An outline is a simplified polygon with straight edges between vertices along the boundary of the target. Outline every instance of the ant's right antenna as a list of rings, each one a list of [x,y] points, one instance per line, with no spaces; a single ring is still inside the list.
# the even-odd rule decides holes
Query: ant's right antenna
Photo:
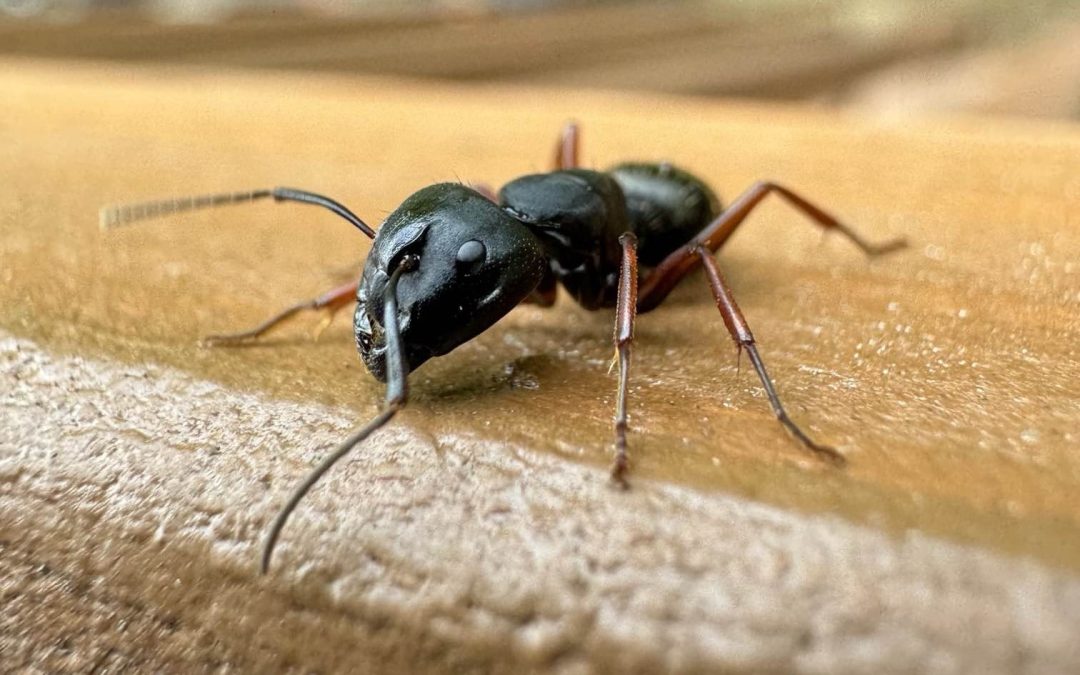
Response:
[[[275,518],[265,541],[261,561],[261,572],[266,575],[279,536],[289,517],[306,494],[333,465],[374,432],[385,425],[399,411],[405,406],[407,398],[409,366],[404,353],[404,347],[401,337],[398,313],[397,284],[403,273],[414,270],[418,264],[418,257],[406,254],[390,276],[384,292],[384,328],[385,332],[387,385],[385,402],[382,411],[366,425],[351,435],[332,452],[297,486]]]
[[[293,201],[321,206],[328,209],[348,221],[370,238],[375,238],[374,230],[343,205],[327,197],[297,189],[278,187],[278,188],[177,198],[131,204],[103,207],[100,212],[99,223],[103,230],[141,220],[155,218],[174,213],[253,201],[266,198],[272,198],[276,201]]]

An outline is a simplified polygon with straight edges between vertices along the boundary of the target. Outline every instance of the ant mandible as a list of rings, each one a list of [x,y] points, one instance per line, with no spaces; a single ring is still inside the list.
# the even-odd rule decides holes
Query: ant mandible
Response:
[[[257,338],[303,310],[326,310],[331,314],[355,300],[354,332],[359,355],[371,373],[387,385],[384,407],[373,419],[342,442],[296,488],[271,525],[263,550],[260,569],[266,574],[279,533],[301,499],[331,466],[394,416],[406,404],[408,372],[476,337],[522,302],[553,306],[558,283],[586,310],[615,307],[614,341],[619,369],[614,427],[615,451],[610,475],[617,486],[627,487],[627,394],[636,314],[655,309],[687,274],[702,265],[725,326],[739,349],[746,351],[779,422],[808,450],[832,464],[843,465],[846,459],[835,449],[812,440],[787,414],[769,377],[750,330],[714,257],[755,206],[771,193],[776,193],[822,228],[839,232],[872,257],[905,247],[903,238],[872,246],[840,221],[789,189],[772,182],[756,182],[725,209],[704,181],[668,163],[622,163],[605,172],[579,168],[579,126],[568,122],[557,142],[553,172],[523,176],[508,183],[496,195],[486,188],[446,182],[423,188],[406,199],[376,232],[342,204],[311,192],[284,188],[183,198],[106,208],[100,213],[103,228],[177,212],[269,198],[313,204],[332,210],[374,240],[359,280],[288,308],[249,331],[206,338],[207,344],[233,344]]]

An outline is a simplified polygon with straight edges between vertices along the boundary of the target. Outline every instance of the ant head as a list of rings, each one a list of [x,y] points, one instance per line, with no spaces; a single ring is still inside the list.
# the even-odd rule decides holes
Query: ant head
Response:
[[[419,263],[400,277],[397,290],[401,336],[410,371],[432,357],[442,355],[481,333],[516,306],[539,284],[547,265],[540,245],[529,229],[481,194],[460,184],[444,183],[424,188],[406,199],[379,227],[360,282],[354,325],[358,351],[369,370],[380,380],[386,380],[385,338],[380,320],[383,314],[386,287],[392,273],[406,255],[414,255]]]

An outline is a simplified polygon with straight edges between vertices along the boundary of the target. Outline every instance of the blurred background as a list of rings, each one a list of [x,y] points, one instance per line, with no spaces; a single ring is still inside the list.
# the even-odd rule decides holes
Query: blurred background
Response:
[[[683,2],[511,0],[105,0],[0,0],[0,55],[42,58],[101,60],[388,75],[502,84],[552,85],[611,90],[649,90],[693,96],[793,100],[857,109],[871,115],[900,118],[938,113],[978,113],[1080,120],[1080,0],[826,0],[699,0]]]

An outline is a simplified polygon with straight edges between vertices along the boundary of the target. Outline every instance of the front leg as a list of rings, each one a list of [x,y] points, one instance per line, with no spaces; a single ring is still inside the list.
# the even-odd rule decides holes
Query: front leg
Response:
[[[293,318],[297,314],[307,311],[325,311],[327,315],[320,325],[315,334],[317,340],[323,330],[328,327],[334,316],[339,310],[355,301],[359,280],[337,287],[315,298],[297,303],[288,307],[249,330],[235,333],[207,336],[201,340],[201,344],[208,347],[225,346],[232,346],[248,342],[261,337],[269,331]]]
[[[633,333],[637,304],[637,256],[636,249],[637,239],[633,233],[627,232],[620,236],[619,241],[622,246],[622,259],[620,271],[615,328],[613,337],[619,365],[619,381],[614,422],[615,440],[615,455],[611,471],[612,479],[616,485],[624,489],[628,487],[625,475],[628,469],[627,442],[628,415],[626,405]]]

